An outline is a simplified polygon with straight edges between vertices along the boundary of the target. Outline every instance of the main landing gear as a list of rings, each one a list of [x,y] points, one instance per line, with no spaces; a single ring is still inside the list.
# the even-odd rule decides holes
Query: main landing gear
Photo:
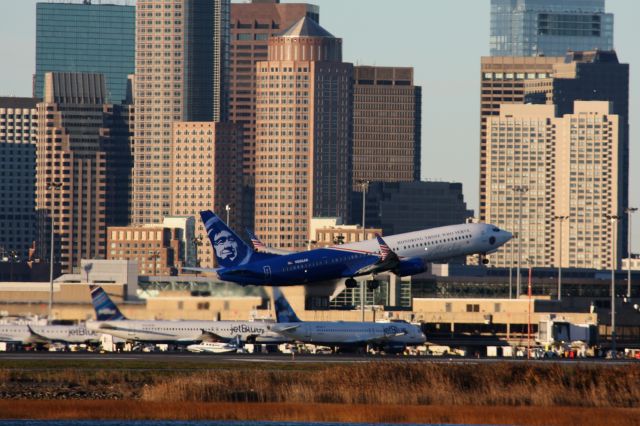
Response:
[[[489,263],[489,259],[485,256],[487,256],[486,253],[483,253],[479,255],[480,263],[483,265],[488,265]]]
[[[358,287],[358,285],[357,281],[353,278],[348,278],[345,282],[346,288],[352,289]]]

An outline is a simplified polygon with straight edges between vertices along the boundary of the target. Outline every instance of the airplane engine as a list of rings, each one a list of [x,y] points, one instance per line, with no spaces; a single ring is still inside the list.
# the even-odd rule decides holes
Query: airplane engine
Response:
[[[425,272],[428,268],[426,263],[422,259],[418,258],[412,258],[405,260],[401,260],[398,268],[397,269],[396,274],[402,277],[414,275]]]

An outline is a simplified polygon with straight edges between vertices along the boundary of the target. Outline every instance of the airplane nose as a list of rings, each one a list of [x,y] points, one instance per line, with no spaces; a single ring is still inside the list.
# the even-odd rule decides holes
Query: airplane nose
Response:
[[[507,231],[502,231],[503,235],[503,242],[506,243],[512,239],[513,238],[513,234]]]

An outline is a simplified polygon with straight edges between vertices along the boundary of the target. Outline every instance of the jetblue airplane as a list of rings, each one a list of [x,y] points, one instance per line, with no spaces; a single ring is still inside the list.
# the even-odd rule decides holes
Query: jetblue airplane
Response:
[[[75,344],[95,344],[99,342],[99,336],[94,332],[87,329],[85,325],[42,325],[20,324],[0,324],[0,342],[16,343],[21,345],[54,343]]]
[[[335,283],[346,279],[345,286],[352,288],[357,286],[356,277],[390,271],[400,276],[414,275],[426,271],[428,262],[440,261],[459,256],[479,253],[484,255],[492,253],[511,239],[512,234],[489,224],[467,224],[453,225],[389,236],[383,239],[379,236],[375,239],[286,254],[257,251],[242,241],[220,218],[210,211],[202,211],[201,217],[212,245],[219,267],[215,269],[189,268],[184,269],[215,273],[220,280],[234,282],[241,285],[256,285],[279,286]],[[252,235],[252,240],[260,241]]]
[[[244,342],[264,344],[277,344],[290,341],[279,334],[269,331],[268,327],[269,323],[260,321],[217,321],[195,320],[186,321],[172,320],[131,320],[127,319],[100,286],[90,285],[91,294],[97,320],[87,322],[87,327],[95,332],[107,334],[129,341],[186,345],[199,343],[205,341],[230,342],[235,339]]]
[[[426,337],[419,327],[405,322],[391,322],[387,323],[369,322],[304,322],[300,320],[278,287],[273,287],[274,304],[276,311],[277,323],[271,325],[271,330],[279,333],[298,342],[333,347],[358,347],[373,346],[387,351],[400,352],[408,346],[413,346],[422,344],[426,341]]]

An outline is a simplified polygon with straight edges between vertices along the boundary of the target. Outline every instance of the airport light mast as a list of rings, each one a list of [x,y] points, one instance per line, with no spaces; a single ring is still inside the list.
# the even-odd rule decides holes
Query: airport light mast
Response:
[[[631,275],[632,241],[632,214],[638,210],[639,208],[629,207],[624,210],[627,214],[628,220],[628,232],[627,236],[628,240],[628,246],[627,255],[628,259],[627,266],[627,298],[631,298]]]
[[[563,252],[562,254],[563,234],[563,225],[564,221],[570,217],[569,215],[558,215],[553,218],[559,222],[559,250],[558,273],[558,289],[557,300],[560,301],[562,300],[561,290],[562,292],[562,258]]]
[[[524,194],[528,191],[528,187],[521,185],[510,187],[514,192],[518,194],[518,205],[519,209],[518,216],[518,252],[516,270],[517,270],[516,285],[516,298],[519,299],[521,291],[521,275],[520,268],[522,260],[522,199]]]
[[[616,251],[615,224],[622,217],[617,215],[610,215],[608,214],[604,216],[611,222],[612,249],[611,258],[611,352],[613,357],[616,358],[616,344],[615,317],[616,313],[615,308],[615,280],[616,258]]]
[[[366,192],[370,183],[370,180],[361,180],[358,182],[362,188],[362,241],[366,241],[366,228],[365,224],[366,202]],[[361,280],[361,321],[364,322],[365,320],[365,314],[366,280]]]
[[[50,324],[52,320],[53,291],[54,269],[54,211],[54,206],[55,192],[62,190],[62,183],[58,181],[52,181],[47,184],[47,187],[50,191],[51,197],[50,222],[51,226],[50,243],[50,283],[49,290],[48,313],[47,322]]]

